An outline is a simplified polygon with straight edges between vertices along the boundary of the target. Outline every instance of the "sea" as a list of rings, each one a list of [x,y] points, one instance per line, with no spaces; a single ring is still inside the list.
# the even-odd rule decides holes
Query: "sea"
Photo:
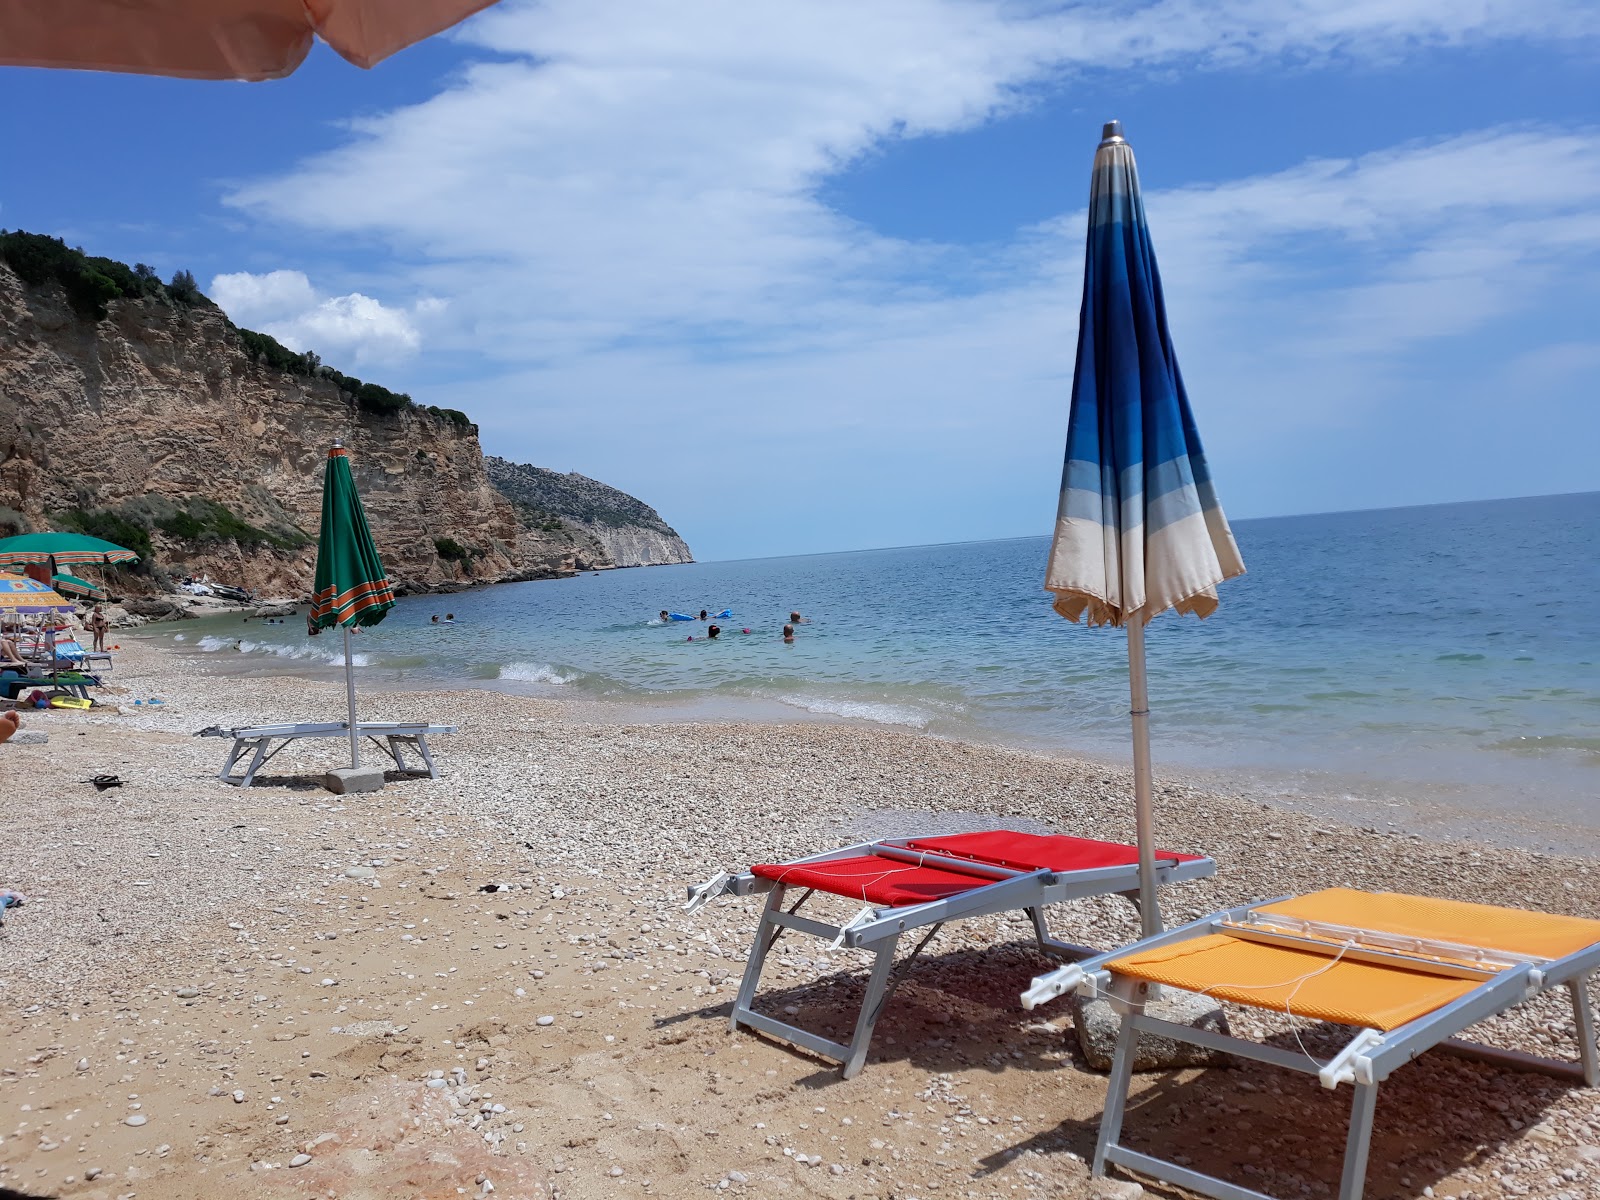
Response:
[[[1163,614],[1147,635],[1154,754],[1159,774],[1236,788],[1366,825],[1471,834],[1543,850],[1600,850],[1600,492],[1240,521],[1233,524],[1248,574],[1220,586],[1220,608],[1207,620]],[[639,719],[845,720],[1126,763],[1129,737],[1126,644],[1122,630],[1078,627],[1055,616],[1042,585],[1048,538],[1026,538],[630,569],[402,599],[384,622],[356,636],[360,687],[411,690],[469,687],[606,701],[603,711]],[[281,625],[230,617],[164,627],[161,635],[221,672],[327,673],[343,661],[337,634],[308,638],[300,618]],[[659,620],[658,612],[731,611],[718,641],[706,640],[706,623]],[[792,609],[806,618],[787,645],[780,631]]]

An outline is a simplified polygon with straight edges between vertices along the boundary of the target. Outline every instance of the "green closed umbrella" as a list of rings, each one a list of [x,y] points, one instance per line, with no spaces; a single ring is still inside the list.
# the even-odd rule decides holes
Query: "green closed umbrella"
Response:
[[[359,743],[350,631],[353,627],[374,625],[381,621],[395,602],[354,483],[347,452],[338,441],[330,450],[325,471],[322,515],[308,632],[314,633],[338,625],[343,627],[352,767],[359,766]]]

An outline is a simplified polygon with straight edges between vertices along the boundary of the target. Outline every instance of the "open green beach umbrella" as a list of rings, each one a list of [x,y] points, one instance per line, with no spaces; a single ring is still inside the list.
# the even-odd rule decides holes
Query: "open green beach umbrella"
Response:
[[[351,627],[376,625],[396,603],[355,486],[347,451],[337,442],[329,451],[325,472],[322,514],[311,611],[308,617],[308,631],[312,633],[338,625],[343,627],[352,767],[359,766],[359,731],[357,720],[350,633]]]
[[[83,534],[66,532],[38,532],[0,539],[0,564],[48,564],[53,560],[57,566],[88,564],[120,564],[137,562],[139,557],[136,553],[109,541]]]
[[[1205,618],[1217,607],[1216,585],[1244,572],[1244,565],[1216,496],[1171,342],[1159,274],[1144,211],[1133,153],[1116,121],[1105,125],[1092,170],[1083,290],[1062,486],[1044,587],[1055,594],[1054,609],[1069,620],[1127,628],[1141,916],[1145,936],[1161,929],[1156,895],[1148,700],[1145,676],[1144,625],[1168,608]]]
[[[57,573],[51,578],[54,589],[65,595],[76,595],[98,601],[106,599],[106,593],[96,585],[77,576],[65,573]]]

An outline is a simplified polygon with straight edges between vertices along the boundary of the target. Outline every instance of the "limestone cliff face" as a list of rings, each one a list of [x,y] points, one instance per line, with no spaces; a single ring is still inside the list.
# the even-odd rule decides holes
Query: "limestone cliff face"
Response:
[[[357,484],[389,575],[404,589],[540,576],[613,565],[603,542],[555,521],[531,530],[488,478],[475,426],[413,406],[385,416],[364,411],[328,380],[287,374],[252,362],[222,312],[210,306],[187,308],[145,300],[116,300],[99,322],[78,316],[55,285],[29,286],[0,261],[0,507],[0,522],[18,530],[61,527],[64,513],[112,514],[150,531],[158,577],[122,575],[117,583],[126,592],[157,590],[160,574],[200,574],[265,593],[296,596],[310,590],[325,454],[336,438],[349,447]]]
[[[691,549],[657,511],[636,498],[576,472],[564,474],[544,468],[514,463],[491,455],[485,461],[489,480],[517,509],[526,527],[564,525],[591,541],[612,566],[621,567],[693,562]]]

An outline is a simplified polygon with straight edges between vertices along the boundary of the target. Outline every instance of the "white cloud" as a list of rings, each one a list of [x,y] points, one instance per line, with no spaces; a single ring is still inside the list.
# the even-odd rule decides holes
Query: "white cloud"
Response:
[[[482,421],[489,446],[640,487],[657,506],[725,525],[726,502],[705,497],[707,475],[739,476],[741,446],[763,458],[740,500],[770,524],[839,457],[871,446],[886,465],[907,457],[973,467],[964,477],[906,468],[915,506],[965,511],[964,488],[1002,491],[1041,474],[1047,509],[1053,448],[1070,371],[1083,214],[1070,213],[991,248],[912,244],[861,227],[825,206],[821,184],[895,139],[967,129],[1027,103],[1030,90],[1082,67],[1183,69],[1401,55],[1416,45],[1593,37],[1600,11],[1585,3],[1434,0],[1175,0],[1061,8],[999,0],[882,0],[873,4],[638,1],[625,11],[567,1],[489,9],[462,35],[492,52],[427,102],[354,122],[345,146],[233,192],[227,202],[247,213],[366,246],[388,245],[407,266],[388,290],[449,297],[449,310],[427,314],[429,348],[473,357],[479,382],[454,384],[446,398]],[[1190,391],[1204,398],[1209,441],[1257,449],[1300,428],[1350,425],[1403,388],[1408,353],[1527,312],[1552,285],[1593,290],[1600,133],[1497,129],[1147,197]],[[410,351],[422,313],[385,308],[362,295],[323,299],[291,271],[241,282],[238,301],[273,313],[267,331]],[[887,489],[867,467],[837,482],[869,525]],[[887,526],[859,541],[904,539]]]
[[[312,350],[334,365],[350,362],[357,366],[395,363],[414,355],[422,343],[417,321],[443,312],[445,301],[426,297],[405,310],[393,308],[359,292],[336,296],[320,296],[302,271],[278,270],[262,274],[242,272],[215,275],[208,293],[235,323],[269,334],[297,353]]]

